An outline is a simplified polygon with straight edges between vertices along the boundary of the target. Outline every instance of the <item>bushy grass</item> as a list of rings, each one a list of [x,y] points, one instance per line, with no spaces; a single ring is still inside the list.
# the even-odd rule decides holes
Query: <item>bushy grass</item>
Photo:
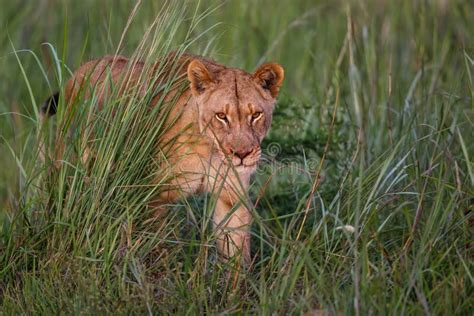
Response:
[[[471,314],[473,309],[473,129],[474,7],[466,1],[382,1],[354,2],[277,1],[186,2],[177,6],[171,2],[145,1],[136,7],[132,1],[50,1],[30,2],[1,1],[0,74],[0,307],[4,314],[31,313],[180,313],[315,313],[321,310],[329,314]],[[37,107],[54,91],[62,88],[72,69],[90,58],[117,53],[141,58],[148,65],[169,51],[184,51],[210,56],[221,62],[252,71],[261,61],[276,60],[286,68],[286,79],[275,112],[271,130],[263,145],[264,155],[251,189],[255,221],[252,227],[253,268],[241,274],[237,281],[227,278],[229,267],[218,261],[209,220],[214,202],[210,196],[191,197],[176,204],[166,218],[152,223],[146,204],[160,188],[160,184],[151,185],[157,163],[152,142],[163,132],[162,110],[147,111],[145,99],[110,97],[103,111],[93,111],[93,101],[79,99],[75,121],[61,110],[48,124],[40,124]],[[38,136],[48,147],[65,139],[67,144],[60,170],[38,160]],[[85,162],[78,159],[85,147],[83,133],[94,132],[93,150],[98,158]]]

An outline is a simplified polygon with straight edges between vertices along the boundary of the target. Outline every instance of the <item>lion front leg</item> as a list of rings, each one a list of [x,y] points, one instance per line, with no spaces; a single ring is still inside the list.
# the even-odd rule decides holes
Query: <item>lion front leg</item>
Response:
[[[217,239],[217,248],[224,261],[234,258],[239,264],[250,265],[250,227],[252,220],[252,216],[250,211],[245,206],[234,203],[227,197],[221,195],[217,201],[216,207],[213,218],[214,229]]]

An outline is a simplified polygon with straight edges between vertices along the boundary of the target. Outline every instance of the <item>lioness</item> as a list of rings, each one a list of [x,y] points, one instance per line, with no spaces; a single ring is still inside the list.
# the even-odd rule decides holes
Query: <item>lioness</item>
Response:
[[[183,196],[203,192],[209,192],[215,195],[217,200],[213,218],[213,222],[219,252],[225,260],[234,256],[240,263],[250,263],[250,237],[249,228],[252,218],[246,198],[250,177],[255,170],[261,154],[260,145],[270,126],[275,102],[284,78],[284,69],[276,63],[266,63],[251,74],[240,69],[227,67],[200,56],[184,55],[177,60],[179,73],[190,82],[174,104],[168,120],[172,125],[161,140],[157,140],[157,146],[165,139],[177,139],[169,153],[167,168],[174,176],[169,184],[169,189],[161,193],[150,205],[160,213],[166,211],[166,205]],[[126,76],[128,85],[122,85],[119,93],[124,94],[136,83],[142,85],[153,84],[153,76],[160,76],[165,80],[168,73],[162,72],[158,75],[153,72],[144,73],[144,63],[120,56],[107,56],[82,64],[67,83],[64,90],[66,103],[70,104],[82,93],[82,98],[89,98],[94,90],[99,105],[102,103],[106,84],[113,82],[119,84]],[[58,93],[48,99],[41,108],[42,116],[55,115],[59,97]],[[151,102],[150,106],[154,106],[160,96],[158,94]],[[94,89],[84,89],[86,80],[88,86]],[[148,76],[144,84],[142,76]]]

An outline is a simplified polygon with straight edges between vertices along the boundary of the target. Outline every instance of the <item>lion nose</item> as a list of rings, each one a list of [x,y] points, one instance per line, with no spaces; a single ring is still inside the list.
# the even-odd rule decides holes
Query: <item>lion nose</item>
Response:
[[[249,155],[253,151],[251,150],[241,150],[237,151],[234,151],[234,155],[238,157],[242,160]]]

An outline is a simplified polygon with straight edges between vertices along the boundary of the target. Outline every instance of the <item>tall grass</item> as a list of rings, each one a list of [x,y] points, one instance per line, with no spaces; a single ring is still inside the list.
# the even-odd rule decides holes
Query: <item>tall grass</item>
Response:
[[[127,1],[80,2],[41,1],[39,6],[4,1],[0,15],[5,30],[1,35],[0,162],[0,198],[3,207],[0,216],[0,303],[3,313],[101,313],[297,313],[323,311],[329,314],[468,314],[473,305],[472,287],[473,103],[472,5],[462,2],[409,2],[315,3],[311,1],[273,2],[189,2],[182,6],[146,0],[135,7]],[[37,105],[56,89],[62,89],[72,70],[87,59],[111,53],[125,54],[144,61],[147,67],[169,51],[204,53],[220,61],[251,70],[261,61],[273,59],[283,64],[288,77],[275,110],[273,126],[263,145],[265,153],[251,189],[255,220],[252,230],[253,266],[235,282],[226,277],[227,266],[218,261],[210,225],[213,202],[209,196],[193,197],[176,203],[167,218],[151,223],[147,203],[162,187],[151,184],[159,162],[153,160],[154,141],[164,131],[163,107],[148,111],[149,91],[142,97],[132,94],[119,99],[112,88],[102,110],[97,111],[94,98],[78,98],[74,120],[61,106],[57,117],[42,125],[38,118]],[[44,164],[38,160],[37,136],[45,140],[49,150],[66,139],[66,146],[58,170],[48,158]],[[98,154],[87,161],[80,161],[86,145]]]

